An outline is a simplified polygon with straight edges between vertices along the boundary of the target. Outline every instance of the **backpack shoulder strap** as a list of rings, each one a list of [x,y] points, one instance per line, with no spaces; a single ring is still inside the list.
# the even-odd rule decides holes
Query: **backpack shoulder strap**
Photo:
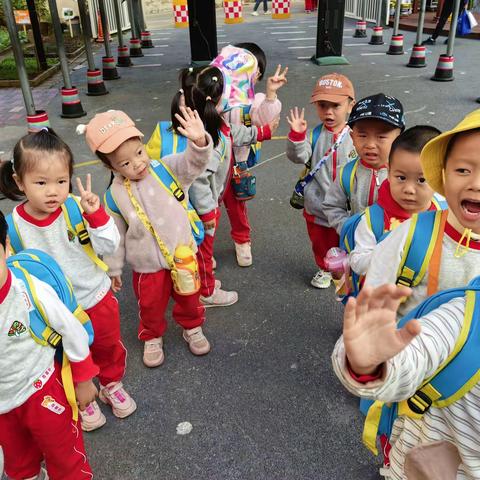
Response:
[[[320,135],[321,133],[322,128],[322,124],[318,124],[314,129],[310,131],[310,140],[312,151],[312,155],[314,151]]]
[[[355,232],[364,214],[363,212],[359,212],[349,217],[344,223],[341,230],[340,237],[340,247],[348,253],[351,253],[355,247]]]
[[[92,261],[104,271],[108,271],[108,266],[98,257],[93,248],[83,217],[81,207],[78,200],[74,196],[70,194],[62,206],[62,211],[68,227],[72,232],[77,237],[85,252]]]
[[[161,155],[162,143],[162,139],[160,127],[160,122],[158,122],[151,136],[146,145],[146,150],[149,158],[154,159],[159,159]]]
[[[181,135],[175,132],[172,128],[172,123],[167,121],[163,121],[159,123],[161,142],[160,155],[160,159],[168,155],[180,153],[186,150],[187,144],[187,139]]]
[[[174,174],[168,166],[161,160],[153,160],[150,165],[152,174],[157,181],[169,194],[173,196],[187,208],[186,201],[185,193],[183,189]]]
[[[14,254],[24,249],[23,244],[20,233],[18,229],[17,223],[15,221],[12,213],[6,217],[8,228],[8,234],[10,242],[11,248]]]
[[[410,225],[405,245],[403,249],[401,261],[397,273],[397,284],[409,286],[417,286],[424,277],[438,237],[440,232],[442,221],[442,210],[438,211],[429,211],[418,214],[412,216]]]
[[[251,112],[251,105],[244,105],[240,107],[240,120],[242,124],[248,127],[252,127]]]
[[[123,217],[119,208],[115,200],[110,186],[106,191],[104,195],[104,203],[107,209],[108,213]]]
[[[385,231],[384,210],[378,203],[374,203],[365,210],[365,215],[367,223],[370,229],[374,235],[377,243],[381,240],[383,236]]]
[[[346,195],[348,199],[350,199],[356,172],[358,168],[359,159],[355,159],[347,163],[341,167],[340,173],[339,178],[340,176],[340,184]]]
[[[436,210],[444,210],[448,209],[448,205],[444,197],[436,193],[435,193],[432,198],[432,204],[435,206]]]

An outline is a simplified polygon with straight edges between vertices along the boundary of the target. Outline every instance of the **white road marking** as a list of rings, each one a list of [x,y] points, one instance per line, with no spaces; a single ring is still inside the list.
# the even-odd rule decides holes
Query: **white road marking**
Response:
[[[386,55],[386,52],[371,52],[369,53],[362,53],[359,55],[364,56],[373,56]]]
[[[152,54],[144,53],[144,56],[147,57],[155,57],[162,56],[165,54],[161,53],[154,53]]]
[[[424,106],[418,109],[404,112],[406,114],[418,113],[426,109],[426,106]],[[430,114],[434,114],[434,112],[429,112]]]
[[[296,58],[300,60],[311,59],[311,56],[299,56],[301,57],[298,57]]]
[[[355,43],[353,44],[344,44],[345,47],[350,47],[363,46],[370,45],[367,43]]]
[[[310,49],[317,48],[314,46],[291,46],[287,48],[290,49],[302,49],[306,48]]]
[[[139,68],[154,67],[158,67],[163,65],[161,64],[144,64],[140,65],[132,65],[132,68]],[[168,81],[167,83],[169,83]]]
[[[316,37],[305,37],[303,38],[294,38],[282,39],[278,39],[276,40],[280,42],[295,41],[299,41],[312,40],[316,40]]]
[[[297,34],[306,33],[306,31],[287,31],[283,32],[269,32],[273,35],[280,35],[293,34]]]
[[[261,166],[284,155],[287,153],[283,152],[270,158],[253,166],[254,167],[250,167],[250,170],[254,169]]]
[[[280,26],[269,26],[265,28],[267,29],[296,29],[301,27],[295,26],[282,25]]]

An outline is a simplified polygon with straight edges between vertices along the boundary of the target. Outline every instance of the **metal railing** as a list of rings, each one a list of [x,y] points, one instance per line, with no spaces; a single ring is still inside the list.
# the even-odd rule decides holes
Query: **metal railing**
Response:
[[[386,24],[388,21],[389,0],[345,0],[345,16],[352,18],[362,18],[362,10],[363,2],[366,1],[367,2],[366,9],[366,20],[370,22],[375,22],[378,15],[378,9],[381,8],[385,11],[384,20]]]
[[[92,30],[92,35],[95,39],[98,35],[98,26],[97,24],[99,7],[98,6],[98,0],[88,0],[89,13]],[[105,0],[105,7],[108,17],[109,33],[112,34],[117,32],[117,26],[114,11],[113,0]],[[122,31],[130,28],[130,21],[128,15],[127,2],[124,0],[121,3],[120,13],[122,26]]]

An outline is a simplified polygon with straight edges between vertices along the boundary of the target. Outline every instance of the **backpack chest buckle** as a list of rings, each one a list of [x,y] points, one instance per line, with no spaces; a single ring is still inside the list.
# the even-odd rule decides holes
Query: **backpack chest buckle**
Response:
[[[431,398],[425,393],[419,390],[410,398],[407,401],[408,406],[412,412],[416,414],[421,415],[425,414],[431,407],[433,402]]]

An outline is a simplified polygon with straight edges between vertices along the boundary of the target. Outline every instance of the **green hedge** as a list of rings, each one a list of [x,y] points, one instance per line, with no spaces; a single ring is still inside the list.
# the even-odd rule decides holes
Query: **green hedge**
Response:
[[[12,58],[7,58],[0,62],[0,79],[5,80],[14,80],[18,79],[18,78],[15,60]],[[31,77],[35,76],[36,73],[38,73],[38,69],[37,62],[35,58],[25,58],[25,62],[27,71],[27,74]],[[54,65],[58,63],[58,59],[47,59],[47,63],[49,67]]]

